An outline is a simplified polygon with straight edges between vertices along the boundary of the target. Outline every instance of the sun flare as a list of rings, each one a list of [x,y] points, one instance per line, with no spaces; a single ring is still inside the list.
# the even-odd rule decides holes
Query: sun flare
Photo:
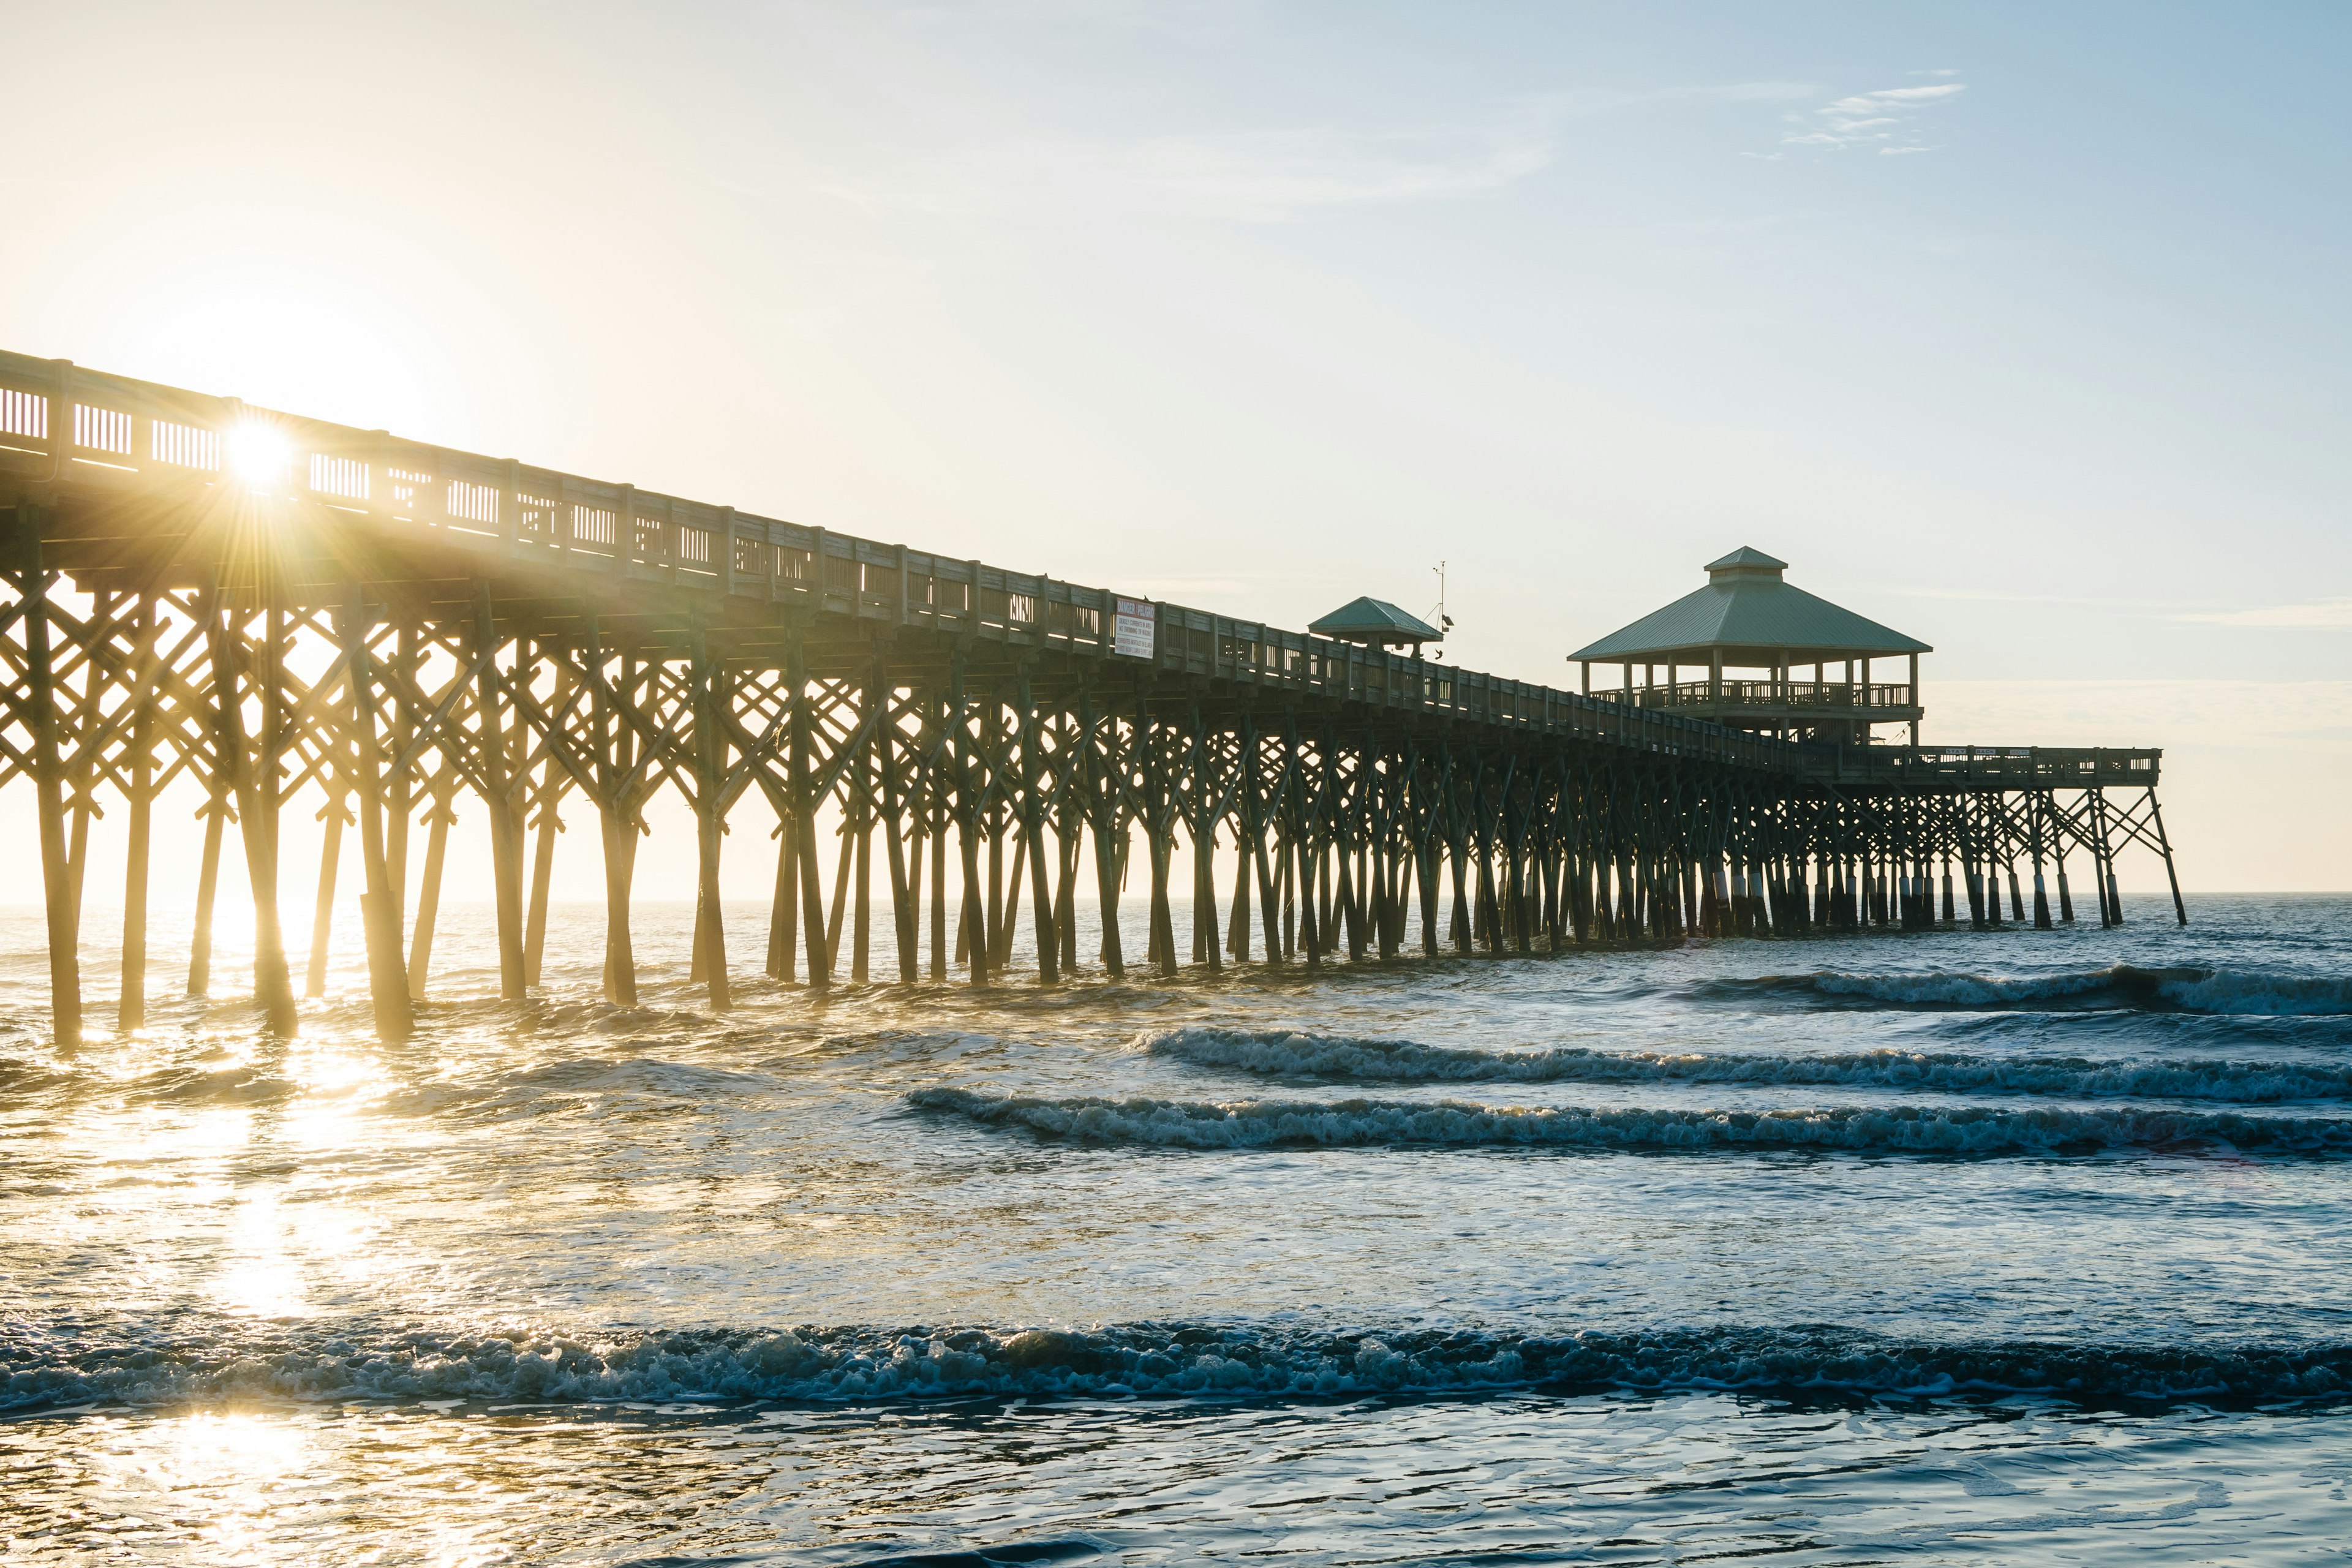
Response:
[[[232,426],[223,436],[223,456],[226,471],[236,480],[249,487],[273,487],[285,482],[295,456],[293,444],[284,431],[264,420],[247,419]]]

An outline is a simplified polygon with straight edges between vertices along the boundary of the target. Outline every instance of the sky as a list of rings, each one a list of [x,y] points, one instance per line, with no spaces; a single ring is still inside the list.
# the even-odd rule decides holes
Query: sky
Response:
[[[2166,816],[2191,890],[2352,889],[2343,771],[2352,763],[2351,277],[2352,10],[2332,5],[1206,4],[58,6],[0,0],[14,71],[0,249],[0,347],[1294,627],[1363,593],[1427,610],[1444,564],[1452,662],[1572,686],[1565,653],[1700,584],[1704,562],[1747,543],[1791,562],[1790,581],[1922,638],[1927,742],[2164,746]],[[685,854],[640,860],[646,896],[689,891]],[[593,837],[575,838],[558,892],[597,889]],[[730,857],[730,889],[758,896],[765,850]],[[2160,887],[2160,866],[2131,859],[2127,883]]]

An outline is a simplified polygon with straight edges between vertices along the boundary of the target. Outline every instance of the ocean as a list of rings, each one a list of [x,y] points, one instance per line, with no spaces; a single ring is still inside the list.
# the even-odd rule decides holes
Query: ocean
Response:
[[[685,978],[690,910],[641,908],[642,1006],[600,1003],[601,911],[557,910],[540,997],[500,1004],[487,910],[446,910],[432,1001],[409,1043],[374,1043],[350,912],[329,990],[287,1042],[259,1032],[227,931],[211,1003],[177,1000],[186,935],[158,921],[150,1027],[63,1054],[48,1041],[39,913],[0,912],[0,1531],[7,1561],[191,1563],[2338,1563],[2352,1527],[2352,898],[2207,896],[2178,929],[2167,900],[2127,900],[2126,926],[1698,941],[1673,948],[1137,979],[993,986],[840,987],[826,999],[755,978],[762,911],[730,908],[740,1005],[714,1017]],[[112,953],[86,948],[93,1024],[110,1016]]]

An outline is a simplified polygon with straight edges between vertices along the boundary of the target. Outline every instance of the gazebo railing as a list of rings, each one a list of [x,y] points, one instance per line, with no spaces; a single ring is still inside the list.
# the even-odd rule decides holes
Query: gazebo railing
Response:
[[[1719,689],[1707,679],[1592,692],[1596,700],[1632,703],[1638,708],[1664,710],[1700,707],[1798,709],[1845,711],[1911,709],[1916,704],[1914,688],[1906,683],[1847,683],[1843,681],[1724,679]]]

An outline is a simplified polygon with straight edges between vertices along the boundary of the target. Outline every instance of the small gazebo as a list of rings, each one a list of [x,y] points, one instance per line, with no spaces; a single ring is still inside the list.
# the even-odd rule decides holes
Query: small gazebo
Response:
[[[1828,742],[1866,742],[1878,723],[1908,723],[1911,744],[1919,742],[1918,656],[1930,646],[1785,583],[1787,563],[1748,546],[1707,564],[1708,584],[1569,656],[1581,666],[1583,690],[1589,695],[1701,718],[1791,739]],[[1871,661],[1889,657],[1908,658],[1906,683],[1873,683]],[[1592,690],[1593,665],[1616,666],[1622,677],[1618,690]],[[1706,679],[1683,680],[1681,671],[1692,666],[1706,672]],[[1726,670],[1758,673],[1727,678]],[[1796,678],[1809,665],[1810,679]]]
[[[1383,647],[1411,647],[1417,656],[1424,643],[1443,641],[1444,632],[1391,603],[1363,595],[1312,622],[1307,629],[1317,636]]]

